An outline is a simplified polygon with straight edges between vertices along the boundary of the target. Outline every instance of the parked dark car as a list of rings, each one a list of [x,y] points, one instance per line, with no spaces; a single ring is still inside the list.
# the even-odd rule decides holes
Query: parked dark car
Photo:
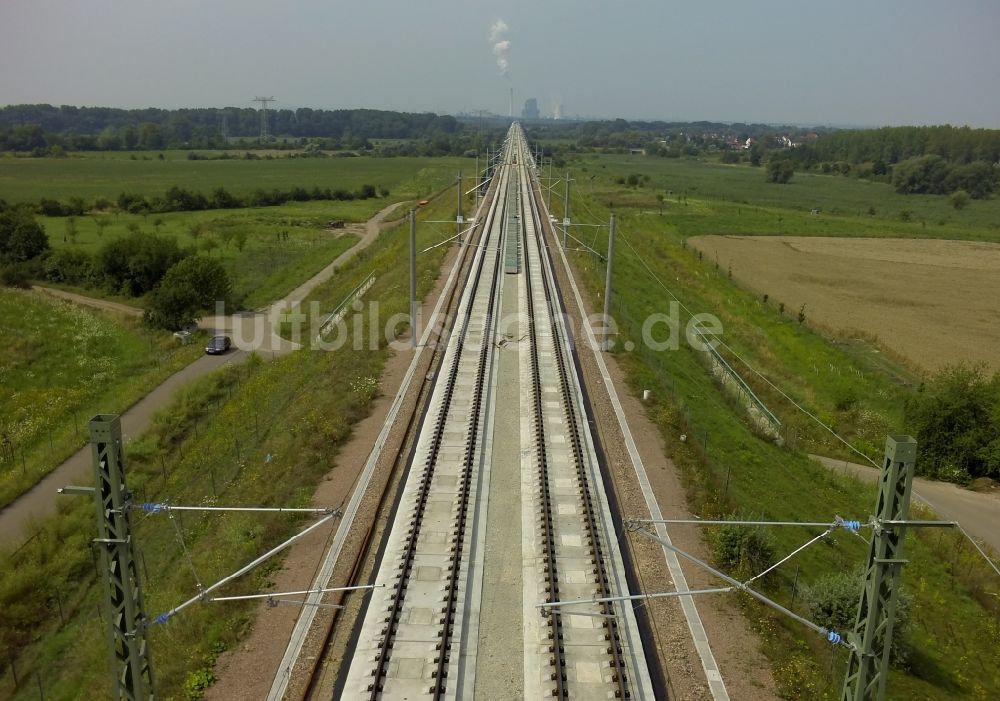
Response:
[[[228,336],[220,335],[212,338],[208,343],[205,349],[206,354],[223,354],[231,348],[231,340]]]

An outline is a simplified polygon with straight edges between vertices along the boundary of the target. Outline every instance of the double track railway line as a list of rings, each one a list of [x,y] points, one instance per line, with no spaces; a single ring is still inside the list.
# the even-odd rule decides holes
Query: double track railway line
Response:
[[[385,588],[374,589],[357,623],[350,657],[343,660],[337,690],[344,699],[454,699],[493,694],[491,673],[479,671],[478,660],[500,656],[508,661],[507,692],[526,698],[591,699],[656,697],[631,604],[613,600],[543,610],[536,604],[573,600],[606,599],[628,594],[625,571],[586,411],[585,400],[544,236],[542,208],[536,200],[531,159],[521,128],[514,124],[495,173],[478,240],[474,254],[425,411],[373,579]],[[520,595],[521,606],[508,611],[489,611],[483,586]],[[513,399],[498,399],[497,385],[502,363],[519,383]],[[484,581],[484,572],[497,572],[486,560],[499,552],[516,566],[504,568],[501,581]],[[513,463],[521,490],[508,494],[498,476],[501,464]],[[500,319],[505,305],[516,305],[516,319]],[[492,614],[490,626],[479,626],[484,613]]]

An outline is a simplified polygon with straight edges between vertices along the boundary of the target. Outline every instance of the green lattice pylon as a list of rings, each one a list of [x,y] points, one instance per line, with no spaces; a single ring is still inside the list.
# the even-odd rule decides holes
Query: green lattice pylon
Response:
[[[105,603],[112,617],[106,627],[115,675],[113,697],[117,701],[148,701],[153,698],[153,678],[147,640],[147,619],[144,612],[137,560],[131,533],[130,509],[132,504],[132,495],[125,485],[120,418],[116,415],[97,415],[89,423],[96,482],[94,493],[98,532],[94,542],[100,553],[100,564],[105,590]]]
[[[842,701],[867,701],[884,698],[897,601],[900,575],[903,564],[903,543],[906,527],[892,522],[907,520],[916,458],[916,441],[908,436],[889,436],[886,441],[885,456],[880,479],[874,531],[870,546],[862,593],[855,626],[847,638],[853,646],[849,661],[842,694]]]

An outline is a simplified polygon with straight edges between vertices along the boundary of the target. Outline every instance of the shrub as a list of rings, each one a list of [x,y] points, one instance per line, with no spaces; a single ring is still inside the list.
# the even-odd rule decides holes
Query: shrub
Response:
[[[987,476],[1000,478],[1000,373],[996,373],[990,381],[982,368],[958,365],[943,368],[928,384],[924,385],[906,402],[905,411],[908,430],[914,434],[920,445],[921,459],[918,463],[918,471],[953,481],[965,482],[972,478]]]
[[[862,571],[833,573],[822,577],[812,585],[803,588],[803,598],[810,620],[822,626],[843,634],[853,628],[856,621],[864,575]],[[889,658],[898,666],[905,666],[910,652],[904,640],[910,624],[909,614],[912,598],[902,587],[898,592],[893,639]]]
[[[963,190],[957,190],[950,195],[949,200],[954,209],[959,210],[963,209],[964,207],[968,205],[970,198],[969,194]]]
[[[84,251],[68,248],[54,250],[45,258],[42,267],[42,274],[45,279],[51,282],[63,283],[80,285],[88,283],[92,280],[94,271],[94,261],[92,256]]]
[[[21,264],[13,264],[0,267],[0,284],[7,287],[13,287],[27,289],[31,287],[31,282],[30,275],[26,267]]]
[[[736,573],[740,576],[750,576],[758,574],[774,563],[774,541],[768,533],[760,528],[736,525],[725,525],[716,530],[713,539],[713,552],[716,562],[724,568]]]
[[[7,263],[13,264],[25,262],[38,256],[49,248],[49,240],[43,228],[39,225],[30,211],[22,206],[4,211],[0,214],[0,264]]]
[[[766,178],[768,182],[782,184],[788,183],[791,179],[794,173],[794,165],[790,159],[784,158],[775,158],[768,161],[766,168]]]

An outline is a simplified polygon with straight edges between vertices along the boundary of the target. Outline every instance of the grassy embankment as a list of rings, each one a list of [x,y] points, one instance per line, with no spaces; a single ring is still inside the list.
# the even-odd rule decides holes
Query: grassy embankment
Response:
[[[258,360],[206,377],[183,392],[126,452],[128,480],[142,502],[169,499],[176,504],[307,506],[316,484],[326,475],[337,480],[336,452],[379,391],[378,378],[389,351],[383,342],[378,350],[353,349],[350,342],[334,352],[297,352],[271,362]],[[19,552],[0,554],[6,565],[0,588],[0,634],[7,659],[0,659],[0,693],[18,699],[36,699],[35,675],[40,675],[46,700],[107,696],[107,663],[97,615],[98,590],[88,547],[94,508],[85,498],[65,499],[58,516],[41,523],[40,535]],[[197,593],[195,575],[206,585],[216,581],[288,536],[305,523],[285,516],[187,515],[177,521],[195,569],[188,567],[180,541],[166,516],[135,515],[135,537],[143,556],[147,610],[152,617]],[[238,641],[252,623],[252,607],[219,603],[193,606],[162,627],[152,627],[150,640],[159,698],[200,698],[202,688],[211,683],[215,656]],[[342,300],[360,277],[376,268],[380,278],[364,300],[379,302],[382,319],[407,310],[407,238],[402,227],[384,232],[372,247],[353,260],[316,293],[319,298]],[[428,293],[447,249],[442,246],[419,258],[419,294]],[[273,562],[228,587],[226,593],[251,593],[266,589]],[[454,216],[453,200],[447,193],[421,215],[431,220]],[[431,224],[419,227],[419,243],[424,248],[441,238]],[[12,663],[22,684],[13,691]],[[347,324],[372,322],[350,316]]]
[[[104,313],[91,310],[35,292],[0,288],[0,309],[4,338],[0,353],[0,505],[5,507],[83,445],[87,439],[86,420],[99,411],[121,412],[170,375],[199,356],[201,343],[180,347],[168,332],[148,330],[132,319],[114,319]]]
[[[772,234],[854,235],[939,236],[995,240],[998,233],[959,212],[943,227],[856,215],[860,204],[890,211],[898,205],[889,187],[830,177],[804,178],[799,190],[764,184],[761,170],[646,158],[608,157],[570,165],[578,186],[570,203],[576,222],[606,222],[613,202],[620,226],[615,265],[615,316],[634,351],[617,351],[634,391],[652,389],[654,398],[648,409],[687,480],[690,509],[705,518],[741,514],[763,519],[832,520],[834,515],[865,520],[875,505],[874,487],[848,481],[813,464],[806,452],[851,455],[836,440],[733,360],[785,425],[789,445],[780,448],[753,429],[742,406],[712,380],[703,357],[682,342],[677,351],[653,352],[642,343],[641,327],[648,314],[669,311],[670,294],[654,280],[647,267],[694,312],[712,312],[723,322],[725,342],[802,405],[833,426],[856,447],[879,460],[886,433],[905,431],[900,405],[912,374],[884,360],[877,364],[855,346],[836,345],[796,321],[794,309],[785,314],[734,284],[713,261],[703,260],[684,242],[687,237],[709,233]],[[1000,673],[994,653],[1000,643],[1000,610],[994,596],[996,577],[957,533],[910,532],[903,583],[912,596],[909,666],[890,673],[890,699],[987,699],[1000,694]],[[838,699],[845,657],[802,627],[748,600],[745,608],[769,655],[781,693],[788,699]],[[802,590],[826,574],[851,570],[866,557],[865,545],[842,531],[800,555],[767,581],[766,590],[785,605],[802,612]],[[605,265],[589,252],[574,252],[571,260],[599,309],[602,304]],[[777,554],[787,553],[817,533],[793,527],[774,532]],[[614,183],[618,176],[645,171],[650,175],[650,186],[631,190]],[[601,252],[607,249],[607,232],[585,229],[581,237]],[[934,212],[937,202],[907,198],[911,210]],[[673,190],[661,218],[655,193]],[[808,213],[816,205],[845,213],[817,217]],[[761,190],[762,206],[731,201],[752,199]],[[996,202],[976,202],[969,208],[995,209]],[[561,204],[553,197],[556,217],[562,218]],[[682,325],[690,315],[680,312]]]
[[[448,185],[460,169],[471,173],[474,161],[457,158],[355,158],[192,161],[168,151],[166,160],[130,160],[122,154],[94,154],[64,159],[0,158],[0,197],[11,203],[49,198],[64,201],[71,197],[82,197],[89,206],[98,196],[114,201],[123,190],[155,197],[176,186],[208,195],[219,186],[238,196],[260,189],[322,186],[354,191],[367,183],[388,190],[389,195],[365,200],[297,202],[275,207],[136,215],[125,213],[95,213],[74,218],[75,234],[68,234],[66,217],[39,217],[54,247],[69,247],[92,253],[107,241],[127,235],[130,227],[175,237],[181,246],[194,247],[222,260],[232,279],[236,299],[246,307],[257,308],[279,298],[354,243],[353,235],[324,228],[331,218],[362,223],[389,204],[403,200],[404,207]],[[110,299],[119,299],[102,289],[76,290]],[[120,300],[143,306],[144,300]]]

